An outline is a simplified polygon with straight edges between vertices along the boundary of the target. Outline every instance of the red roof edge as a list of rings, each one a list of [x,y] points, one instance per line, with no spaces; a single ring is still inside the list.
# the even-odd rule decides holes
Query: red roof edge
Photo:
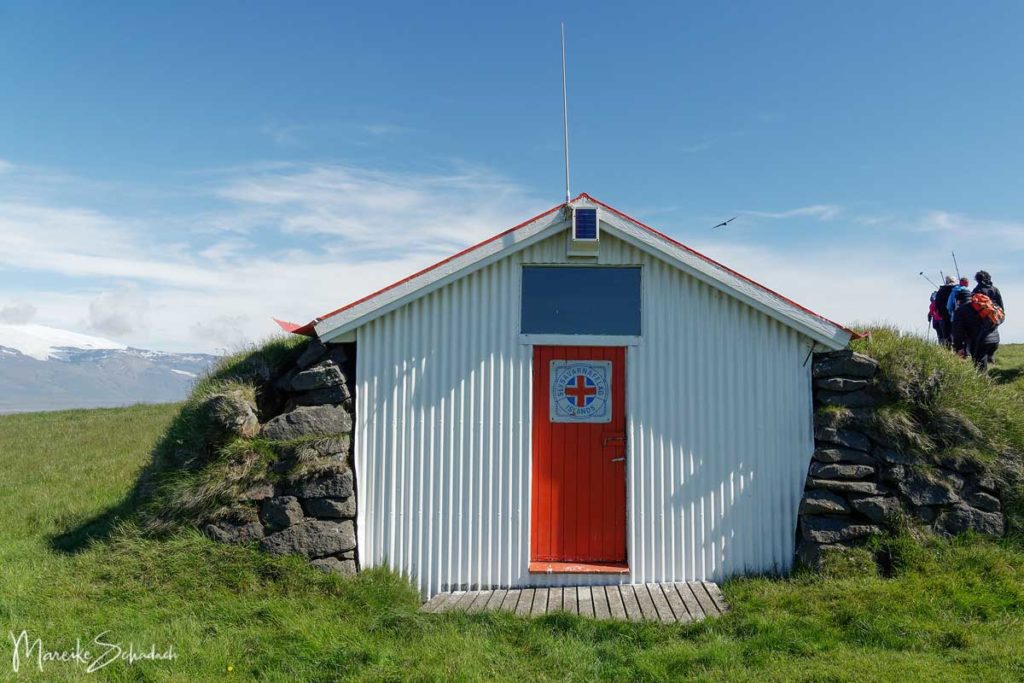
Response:
[[[316,324],[361,304],[473,251],[502,238],[511,233],[564,207],[567,203],[562,203],[493,236],[359,299],[316,318],[303,325],[282,321],[275,318],[275,322],[286,332],[314,337]],[[729,273],[782,300],[800,310],[850,334],[852,340],[865,336],[821,315],[766,286],[693,249],[629,215],[618,210],[584,192],[571,200],[570,204],[582,199],[586,199],[616,215],[634,223],[658,237],[716,267]]]

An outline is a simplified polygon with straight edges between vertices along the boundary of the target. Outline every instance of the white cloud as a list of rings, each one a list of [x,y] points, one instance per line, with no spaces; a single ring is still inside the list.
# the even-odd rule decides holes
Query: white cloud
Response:
[[[35,306],[27,302],[17,302],[12,304],[6,305],[0,308],[0,323],[19,324],[23,324],[31,322],[39,310]]]
[[[149,300],[137,285],[129,283],[110,291],[105,291],[90,302],[88,312],[90,329],[102,334],[121,337],[148,330],[149,314]]]
[[[4,159],[0,159],[0,173],[3,173],[14,170],[14,164]]]
[[[942,233],[959,241],[966,242],[982,241],[988,244],[1004,249],[1024,250],[1024,222],[985,219],[977,218],[958,213],[936,210],[927,213],[916,226],[920,232],[935,232]]]

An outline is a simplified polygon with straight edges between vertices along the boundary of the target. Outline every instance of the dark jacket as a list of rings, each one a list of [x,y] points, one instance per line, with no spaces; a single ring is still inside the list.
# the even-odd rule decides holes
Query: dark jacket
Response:
[[[984,294],[988,297],[1005,312],[1005,307],[999,289],[990,283],[977,284],[972,293],[979,293]]]
[[[958,306],[955,312],[953,324],[953,348],[958,351],[965,350],[973,356],[980,344],[998,344],[1000,340],[998,328],[992,327],[990,323],[982,319],[971,303],[967,302]]]
[[[948,321],[950,318],[946,309],[947,303],[955,284],[945,284],[938,288],[936,296],[937,307],[942,315],[943,318]]]

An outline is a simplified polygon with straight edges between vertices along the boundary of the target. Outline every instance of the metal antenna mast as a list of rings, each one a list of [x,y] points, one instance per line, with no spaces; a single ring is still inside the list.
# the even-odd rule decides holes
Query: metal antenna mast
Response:
[[[564,28],[564,22],[561,22],[562,69],[563,105],[564,141],[565,169],[566,203],[569,203],[571,199],[570,188],[569,160],[569,146],[568,129],[567,106],[566,73],[565,41]]]

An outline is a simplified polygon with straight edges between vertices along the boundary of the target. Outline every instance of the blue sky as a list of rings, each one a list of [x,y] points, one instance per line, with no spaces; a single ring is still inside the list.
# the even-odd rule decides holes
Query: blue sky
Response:
[[[269,315],[306,320],[558,203],[563,196],[558,21],[567,23],[573,192],[586,191],[833,318],[846,322],[883,319],[922,332],[929,288],[917,273],[952,269],[949,251],[955,247],[964,270],[989,269],[1009,300],[1004,339],[1024,342],[1024,322],[1016,324],[1012,305],[1024,291],[1024,194],[1020,190],[1024,137],[1024,76],[1018,43],[1024,5],[1010,2],[674,3],[626,9],[621,3],[380,3],[91,3],[9,2],[0,7],[0,322],[32,321],[105,335],[140,347],[215,351],[272,333]],[[728,230],[711,232],[710,225],[739,214]]]

